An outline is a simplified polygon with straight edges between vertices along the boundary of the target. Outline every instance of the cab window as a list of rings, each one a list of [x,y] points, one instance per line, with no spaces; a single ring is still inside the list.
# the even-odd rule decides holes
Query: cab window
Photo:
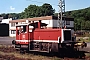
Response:
[[[26,32],[26,26],[23,26],[23,32]]]

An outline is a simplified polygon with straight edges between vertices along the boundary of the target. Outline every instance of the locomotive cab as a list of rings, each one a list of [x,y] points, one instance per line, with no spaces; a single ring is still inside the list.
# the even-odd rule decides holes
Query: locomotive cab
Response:
[[[16,49],[18,50],[19,49],[22,47],[28,47],[28,41],[29,43],[28,39],[29,40],[28,36],[30,36],[28,34],[29,30],[28,32],[29,29],[28,24],[19,24],[21,25],[16,25],[16,36],[15,40],[12,41],[12,44],[14,44]]]

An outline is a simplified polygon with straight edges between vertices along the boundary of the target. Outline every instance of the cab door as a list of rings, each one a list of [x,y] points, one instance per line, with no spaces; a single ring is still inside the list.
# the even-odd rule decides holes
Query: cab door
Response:
[[[21,38],[20,38],[22,41],[22,43],[27,44],[28,44],[29,36],[29,29],[28,25],[23,25],[25,26],[21,26],[22,30],[21,34],[20,35]]]
[[[16,41],[20,42],[18,41],[20,41],[20,37],[21,33],[20,35],[21,31],[21,26],[16,26]]]
[[[16,29],[16,42],[17,40],[19,44],[28,44],[29,36],[29,29],[28,25],[19,25],[21,26],[17,26]]]

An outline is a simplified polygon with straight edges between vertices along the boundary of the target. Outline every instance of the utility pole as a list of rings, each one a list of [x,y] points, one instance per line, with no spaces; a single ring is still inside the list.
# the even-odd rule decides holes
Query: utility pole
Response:
[[[63,22],[62,21],[64,16],[64,27],[65,25],[65,0],[59,0],[59,6],[58,4],[59,8],[58,16],[59,24],[59,28],[62,28],[63,26]]]

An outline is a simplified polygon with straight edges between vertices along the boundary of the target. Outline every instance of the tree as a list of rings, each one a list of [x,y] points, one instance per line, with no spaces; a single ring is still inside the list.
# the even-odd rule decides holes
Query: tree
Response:
[[[0,15],[3,17],[4,20],[6,18],[6,14],[4,13]]]
[[[25,15],[25,18],[33,17],[37,17],[37,12],[36,14],[38,7],[39,9],[39,7],[35,5],[31,5],[27,7],[27,9],[26,7],[24,11]],[[38,12],[39,12],[39,11],[38,10]]]
[[[29,18],[29,17],[32,18],[32,17],[49,16],[54,14],[54,10],[50,4],[47,4],[47,3],[43,4],[42,6],[30,5],[27,8],[25,8],[24,12],[21,13],[20,15],[20,18]],[[21,15],[23,15],[21,16]],[[23,17],[22,17],[23,16]]]
[[[41,8],[42,6],[42,11],[44,12],[41,12],[45,14],[43,14],[44,16],[49,15],[47,16],[53,15],[53,14],[55,11],[50,4],[45,3],[45,4],[42,5]]]
[[[66,16],[69,16],[74,18],[75,25],[78,30],[83,29],[90,29],[89,25],[90,21],[90,7],[87,8],[78,10],[70,11],[66,12]],[[77,25],[76,26],[76,24],[77,24]]]
[[[25,12],[21,12],[23,13],[19,13],[19,19],[21,19],[25,18]]]
[[[86,19],[90,21],[90,10],[88,10],[86,14]]]
[[[86,21],[85,24],[85,29],[89,29],[90,31],[90,21]]]

